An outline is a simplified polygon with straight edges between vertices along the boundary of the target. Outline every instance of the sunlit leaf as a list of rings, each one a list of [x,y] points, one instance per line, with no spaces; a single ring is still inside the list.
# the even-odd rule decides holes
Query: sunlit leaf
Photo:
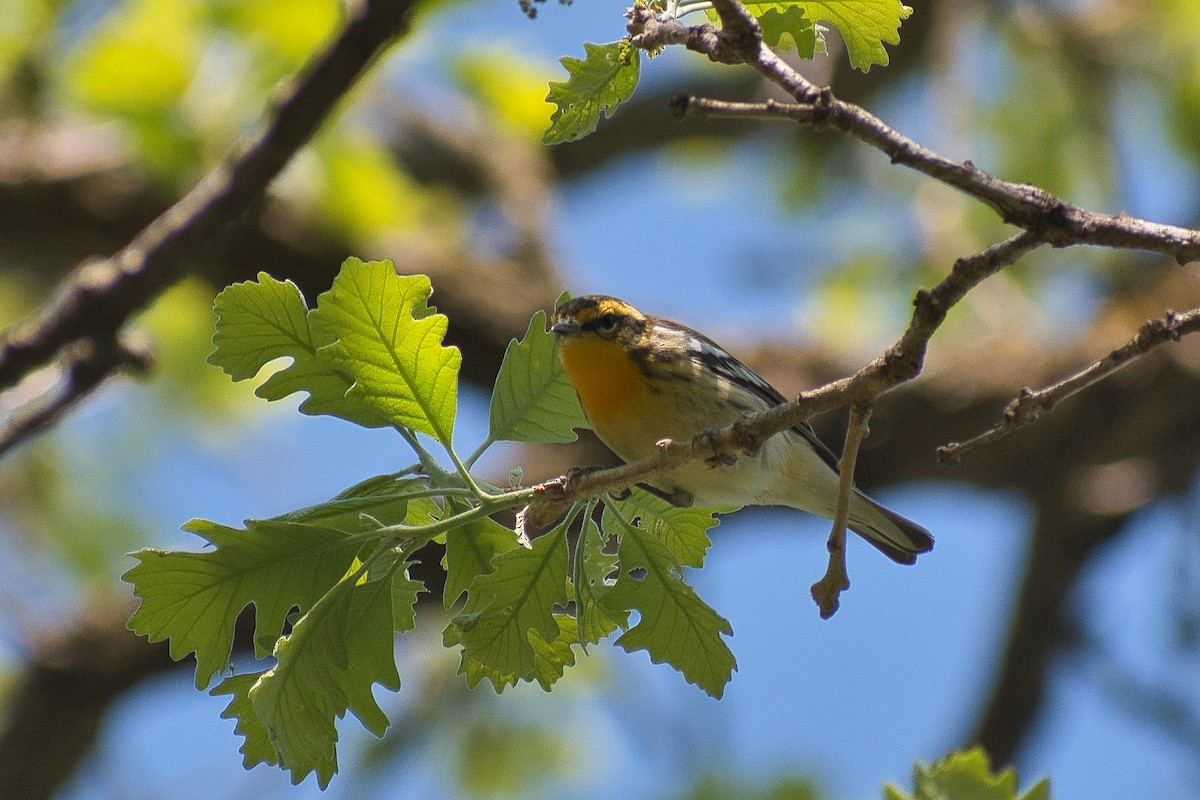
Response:
[[[628,520],[639,519],[641,527],[649,531],[663,543],[683,567],[702,567],[710,542],[706,531],[719,523],[712,511],[694,507],[682,508],[639,488],[634,488],[627,500],[607,500]],[[613,526],[607,525],[605,530],[614,531]]]
[[[447,533],[445,555],[443,561],[446,571],[443,599],[446,608],[450,608],[463,593],[467,592],[475,578],[493,571],[493,560],[497,555],[517,547],[516,535],[513,531],[487,517],[483,517]]]
[[[574,647],[577,642],[576,620],[568,614],[553,614],[558,626],[557,636],[547,642],[537,630],[530,630],[529,639],[535,658],[535,666],[531,677],[546,691],[550,691],[552,687],[563,675],[566,668],[575,665],[575,656]]]
[[[282,60],[281,67],[294,70],[330,35],[340,20],[340,3],[336,0],[288,0],[287,13],[279,13],[279,6],[276,0],[220,0],[214,5],[222,20],[235,31],[259,43]]]
[[[289,512],[273,519],[278,521],[311,523],[341,530],[360,530],[362,526],[361,517],[365,514],[384,525],[404,523],[412,524],[410,505],[424,505],[429,488],[428,479],[424,477],[399,477],[392,475],[382,475],[369,478],[343,491],[331,500]]]
[[[846,46],[848,57],[852,66],[865,72],[876,64],[886,66],[890,59],[884,44],[899,44],[899,29],[902,21],[911,15],[913,9],[896,0],[802,0],[799,4],[804,6],[809,17],[814,20],[829,22],[838,30]]]
[[[605,536],[591,517],[584,518],[575,552],[575,571],[573,580],[577,620],[576,634],[581,642],[594,644],[620,628],[627,627],[629,613],[627,609],[613,609],[605,605],[604,597],[615,583],[615,578],[609,578],[616,573],[618,562],[617,554],[604,552]]]
[[[429,198],[425,190],[405,171],[392,153],[381,143],[373,139],[341,133],[336,137],[323,137],[320,143],[324,179],[318,187],[316,216],[331,231],[340,237],[369,241],[386,231],[413,230],[419,226],[428,207]]]
[[[762,29],[764,42],[770,47],[778,49],[787,49],[789,38],[801,58],[810,59],[824,50],[824,38],[812,20],[806,14],[804,9],[798,6],[781,6],[777,8],[768,8],[762,12],[759,21]]]
[[[913,778],[914,792],[909,794],[890,784],[885,787],[885,800],[942,800],[946,798],[970,798],[974,800],[1049,800],[1049,781],[1043,778],[1023,794],[1018,794],[1017,772],[1010,768],[993,774],[988,756],[982,748],[976,747],[969,750],[956,752],[929,766],[918,763],[914,768]]]
[[[570,75],[566,81],[551,81],[546,99],[558,106],[550,118],[550,126],[543,135],[543,141],[551,145],[581,138],[595,130],[602,114],[610,117],[617,106],[631,96],[637,85],[639,74],[639,53],[627,39],[602,45],[584,43],[585,58],[562,57],[561,62]]]
[[[10,70],[22,61],[33,56],[40,44],[54,27],[56,6],[45,0],[10,0],[5,5],[5,13],[0,16],[0,81],[7,81]]]
[[[454,76],[474,98],[507,128],[535,140],[541,137],[554,106],[546,100],[546,89],[551,69],[526,57],[500,49],[490,49],[483,51],[472,51],[457,58],[454,63]]]
[[[243,765],[247,770],[259,763],[274,765],[278,764],[278,756],[272,743],[270,734],[254,712],[249,696],[249,691],[265,671],[239,675],[233,675],[224,680],[209,693],[215,696],[231,696],[231,700],[220,716],[224,719],[233,719],[237,721],[234,730],[235,734],[242,736],[244,740],[239,750],[243,755]]]
[[[418,598],[418,594],[426,590],[425,583],[407,577],[407,569],[397,571],[394,575],[391,582],[392,614],[393,630],[398,633],[403,633],[414,629],[416,622],[416,615],[415,608]]]
[[[461,356],[457,348],[442,345],[448,320],[426,305],[433,289],[428,278],[422,275],[398,276],[391,261],[366,262],[353,258],[347,259],[329,291],[321,295],[311,317],[337,339],[320,351],[355,381],[347,396],[372,408],[397,425],[428,434],[449,447],[451,440],[457,397],[457,382]]]
[[[193,3],[168,0],[139,0],[116,5],[111,14],[92,30],[69,63],[68,84],[79,99],[96,110],[117,114],[144,115],[160,112],[178,100],[187,88],[197,67],[200,12]]]
[[[346,396],[352,382],[347,374],[319,349],[331,341],[331,337],[312,324],[309,310],[298,287],[291,280],[279,281],[265,273],[259,273],[257,281],[235,283],[218,294],[213,305],[218,318],[209,362],[220,367],[235,381],[254,378],[266,364],[277,358],[289,358],[293,363],[269,376],[256,390],[256,395],[268,400],[279,400],[295,392],[306,392],[310,395],[299,407],[301,412],[310,415],[329,414],[369,427],[378,427],[390,424],[386,417],[373,408]]]
[[[471,683],[487,676],[497,691],[519,680],[535,680],[540,676],[539,655],[530,641],[530,632],[536,632],[543,642],[554,642],[559,638],[560,628],[552,609],[557,605],[565,607],[568,601],[566,589],[568,560],[565,526],[561,525],[534,541],[530,548],[517,547],[492,559],[493,571],[477,578],[472,585],[466,610],[452,621],[445,638],[449,642],[463,645],[461,670]]]
[[[802,55],[811,56],[811,52],[805,55],[810,39],[814,48],[818,47],[818,32],[813,27],[813,23],[824,21],[831,23],[838,31],[844,41],[851,66],[867,72],[873,65],[887,65],[890,59],[884,44],[899,44],[899,29],[902,21],[912,13],[912,9],[897,0],[771,0],[767,2],[746,2],[747,8],[764,22],[764,36],[777,39],[780,34],[787,33],[794,37]]]

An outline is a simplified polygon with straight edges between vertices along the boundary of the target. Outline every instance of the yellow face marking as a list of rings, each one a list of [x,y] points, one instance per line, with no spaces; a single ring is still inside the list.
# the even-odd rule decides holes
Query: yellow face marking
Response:
[[[579,325],[585,325],[592,321],[609,314],[632,319],[641,320],[645,318],[640,312],[625,302],[615,298],[596,296],[587,296],[577,299],[584,304],[576,311],[575,320]]]

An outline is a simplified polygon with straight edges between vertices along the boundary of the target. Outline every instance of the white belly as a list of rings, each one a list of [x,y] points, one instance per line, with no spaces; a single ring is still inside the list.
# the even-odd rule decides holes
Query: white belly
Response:
[[[833,515],[838,488],[838,475],[796,434],[789,432],[771,438],[755,456],[741,454],[735,464],[711,467],[702,461],[690,463],[653,482],[655,486],[669,493],[681,488],[692,495],[694,505],[707,508],[723,508],[753,505],[785,505],[828,517]]]

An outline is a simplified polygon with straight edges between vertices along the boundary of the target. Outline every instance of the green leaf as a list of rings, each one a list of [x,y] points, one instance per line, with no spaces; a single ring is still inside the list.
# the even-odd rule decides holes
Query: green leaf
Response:
[[[616,582],[608,577],[616,571],[618,564],[617,554],[603,552],[606,538],[589,514],[584,519],[575,553],[575,572],[573,582],[575,594],[577,633],[579,641],[586,643],[596,643],[618,629],[628,626],[628,609],[610,609],[604,603],[604,596]]]
[[[702,567],[710,541],[706,531],[719,523],[712,511],[699,508],[680,508],[640,488],[634,488],[627,500],[606,500],[627,520],[640,520],[640,527],[652,533],[663,543],[683,567]],[[611,531],[620,530],[607,521],[604,529]]]
[[[170,638],[170,656],[177,661],[194,651],[196,655],[196,688],[207,688],[213,675],[227,667],[232,645],[234,624],[241,611],[252,602],[255,607],[255,651],[260,658],[269,654],[293,605],[305,612],[345,574],[361,546],[339,530],[304,524],[249,520],[245,531],[202,520],[192,520],[183,527],[216,547],[207,552],[166,552],[146,549],[132,554],[140,563],[122,575],[142,602],[128,622],[130,629],[154,642]]]
[[[545,641],[537,630],[529,630],[529,642],[533,655],[533,668],[527,675],[490,667],[472,659],[464,658],[460,670],[470,688],[474,689],[486,678],[500,692],[509,685],[514,685],[520,680],[535,681],[546,691],[550,691],[552,687],[563,675],[566,667],[575,665],[574,645],[578,643],[575,618],[565,614],[553,614],[559,627],[558,634],[551,642]],[[448,646],[457,642],[456,638],[448,641]]]
[[[913,9],[896,0],[802,0],[799,4],[805,7],[807,14],[811,19],[827,21],[837,28],[846,46],[851,66],[866,73],[874,65],[886,66],[890,59],[884,44],[898,45],[900,40],[899,29],[902,21],[911,15]]]
[[[824,39],[812,20],[807,16],[804,9],[795,5],[782,5],[774,8],[767,8],[759,17],[765,43],[772,48],[784,50],[789,47],[786,37],[791,39],[792,43],[801,58],[812,59],[816,53],[824,50]]]
[[[513,531],[487,517],[483,517],[451,531],[446,534],[446,549],[443,561],[446,571],[443,599],[444,605],[448,610],[463,593],[468,591],[476,577],[493,572],[493,559],[500,554],[517,547],[516,535]]]
[[[550,119],[550,126],[543,135],[543,141],[549,145],[582,138],[595,130],[602,113],[610,118],[617,105],[628,99],[636,88],[639,76],[639,53],[627,38],[619,41],[601,45],[584,43],[585,60],[565,56],[560,61],[570,74],[566,81],[551,81],[546,99],[558,106]]]
[[[410,516],[410,500],[419,503],[425,500],[428,487],[428,479],[424,477],[405,477],[399,478],[394,475],[382,475],[369,478],[347,489],[328,501],[293,511],[271,519],[282,522],[303,522],[343,530],[355,531],[362,528],[361,515],[366,514],[385,525],[405,522]]]
[[[391,261],[366,262],[354,258],[346,259],[330,290],[321,295],[310,317],[337,338],[321,350],[338,368],[354,378],[347,397],[378,411],[394,424],[428,434],[449,448],[456,409],[457,381],[461,355],[457,348],[442,345],[448,321],[426,304],[433,290],[428,278],[422,275],[398,276]]]
[[[168,114],[186,93],[198,69],[204,33],[197,23],[199,16],[185,4],[132,3],[114,7],[96,26],[83,31],[73,48],[74,54],[65,64],[66,87],[88,107],[106,116],[115,113],[134,117]],[[8,9],[20,21],[21,9]]]
[[[267,378],[256,390],[256,395],[267,400],[278,400],[296,392],[306,392],[310,395],[299,407],[301,412],[310,415],[328,414],[368,427],[382,427],[391,423],[374,409],[346,397],[352,380],[318,350],[331,339],[312,326],[306,302],[297,286],[290,280],[279,282],[266,273],[259,273],[257,282],[234,283],[218,294],[213,304],[218,318],[213,342],[215,349],[208,360],[236,381],[252,378],[270,361],[284,356],[293,362]]]
[[[770,0],[770,2],[747,2],[746,7],[764,23],[764,39],[769,28],[772,36],[782,33],[799,34],[807,40],[808,35],[805,31],[796,10],[810,21],[808,27],[811,31],[816,21],[830,22],[839,32],[845,44],[851,65],[865,72],[876,64],[887,66],[889,57],[884,44],[899,44],[899,26],[912,12],[912,8],[902,4],[899,0]],[[782,15],[783,19],[767,20],[768,12]],[[794,38],[798,45],[803,45],[800,38]]]
[[[236,719],[235,734],[242,736],[244,740],[239,750],[243,755],[243,765],[247,770],[261,762],[271,765],[278,765],[278,759],[268,731],[254,712],[249,695],[249,691],[265,671],[246,674],[230,676],[209,692],[214,696],[230,695],[232,699],[220,716],[224,719]]]
[[[311,208],[314,221],[323,227],[327,235],[339,236],[344,241],[369,241],[400,232],[415,232],[427,225],[434,202],[434,191],[417,182],[400,163],[382,140],[353,134],[343,127],[338,131],[327,130],[315,141],[316,157],[321,165],[323,180],[303,202]],[[444,201],[446,195],[438,195],[438,199]]]
[[[362,583],[347,577],[298,620],[289,635],[280,639],[275,649],[276,666],[262,674],[248,693],[253,713],[271,737],[280,765],[289,770],[295,784],[315,770],[320,788],[325,788],[337,770],[335,718],[351,710],[367,729],[381,737],[390,723],[372,695],[372,686],[377,683],[393,691],[401,686],[394,659],[393,580],[390,575]]]
[[[680,578],[682,567],[666,545],[651,533],[639,528],[629,527],[624,531],[619,549],[622,571],[615,586],[604,596],[605,605],[614,612],[635,608],[642,615],[638,624],[621,635],[615,643],[629,652],[639,649],[646,650],[654,663],[667,663],[682,673],[687,681],[696,685],[714,698],[720,698],[736,666],[736,661],[721,635],[733,635],[730,624],[699,598],[691,587]],[[635,578],[631,573],[639,569],[645,570],[644,578]]]
[[[540,310],[534,314],[523,340],[512,340],[507,347],[491,397],[489,441],[550,442],[558,443],[576,441],[575,428],[588,428],[587,422],[577,396],[557,358],[555,335],[546,330],[546,313]]]
[[[577,642],[576,620],[568,614],[553,614],[558,626],[558,635],[548,643],[537,630],[530,630],[529,639],[535,655],[535,668],[532,678],[548,693],[554,684],[563,676],[566,668],[575,665],[574,646]]]
[[[415,606],[418,599],[418,593],[426,590],[424,582],[407,578],[407,569],[396,573],[392,578],[391,587],[393,628],[396,633],[403,633],[415,629]]]
[[[974,800],[1049,800],[1049,782],[1044,778],[1019,797],[1016,771],[1010,768],[997,773],[992,772],[989,757],[982,748],[974,747],[969,750],[952,753],[940,761],[928,767],[919,763],[914,768],[913,780],[915,791],[911,796],[891,784],[885,786],[885,797],[889,800],[942,800],[946,798],[970,798]]]
[[[289,0],[289,14],[282,18],[276,13],[278,7],[270,0],[239,0],[239,2],[214,4],[209,13],[214,14],[222,28],[228,28],[231,34],[254,41],[258,48],[269,51],[272,66],[279,65],[279,69],[290,72],[299,69],[317,48],[338,29],[341,18],[336,7],[323,0]]]
[[[1021,800],[1051,800],[1049,778],[1042,778],[1018,799]]]
[[[542,675],[538,664],[539,654],[531,643],[531,632],[536,632],[543,642],[555,642],[560,636],[560,627],[552,610],[555,605],[566,606],[568,599],[566,590],[568,559],[565,525],[560,525],[534,541],[530,549],[519,547],[496,556],[492,561],[493,571],[477,578],[472,584],[466,610],[452,621],[444,637],[445,641],[462,645],[461,671],[473,686],[486,676],[498,692],[519,680],[533,680]]]

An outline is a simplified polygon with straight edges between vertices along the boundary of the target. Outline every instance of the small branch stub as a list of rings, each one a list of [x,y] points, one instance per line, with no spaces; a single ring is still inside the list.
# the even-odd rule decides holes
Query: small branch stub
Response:
[[[838,501],[832,529],[827,542],[829,557],[826,573],[811,588],[811,594],[819,608],[821,619],[828,619],[838,610],[840,594],[850,587],[846,562],[846,535],[849,518],[849,508],[854,489],[853,480],[858,452],[869,431],[869,420],[873,406],[869,404],[856,404],[851,407],[850,419],[842,458],[839,464],[840,478]]]

